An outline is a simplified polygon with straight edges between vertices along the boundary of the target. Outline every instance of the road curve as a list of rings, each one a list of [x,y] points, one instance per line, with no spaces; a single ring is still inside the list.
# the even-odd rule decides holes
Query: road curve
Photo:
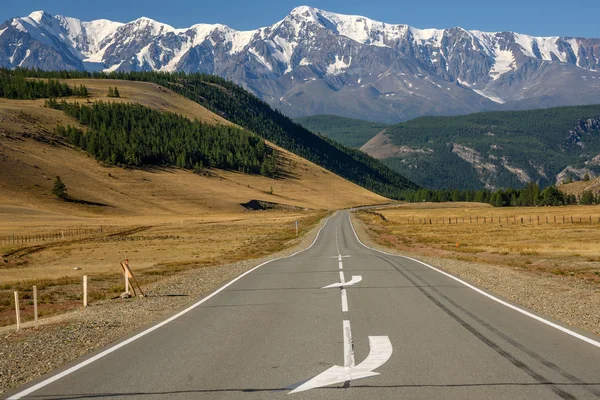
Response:
[[[600,399],[600,338],[574,330],[488,297],[468,286],[415,260],[390,255],[365,247],[357,238],[347,212],[342,211],[330,218],[310,248],[291,257],[266,263],[161,324],[56,371],[9,394],[10,398],[58,399],[185,399],[189,398],[240,399],[286,398],[295,399]]]

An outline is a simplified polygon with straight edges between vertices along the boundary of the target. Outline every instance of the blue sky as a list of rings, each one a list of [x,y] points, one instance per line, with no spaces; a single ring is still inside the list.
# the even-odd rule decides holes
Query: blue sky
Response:
[[[362,15],[373,19],[390,23],[404,23],[420,28],[444,28],[456,26],[485,31],[499,31],[508,30],[540,36],[575,36],[600,38],[600,24],[597,19],[600,14],[600,0],[574,0],[570,1],[544,0],[499,0],[491,2],[471,0],[467,1],[451,0],[385,0],[381,1],[365,0],[290,1],[286,0],[267,2],[244,0],[102,0],[98,1],[80,0],[4,0],[0,10],[0,20],[4,21],[15,16],[24,16],[35,10],[44,10],[54,14],[61,14],[86,20],[102,18],[125,22],[144,16],[181,28],[190,26],[196,23],[222,23],[239,30],[253,29],[271,24],[283,18],[294,6],[307,5],[338,13]]]

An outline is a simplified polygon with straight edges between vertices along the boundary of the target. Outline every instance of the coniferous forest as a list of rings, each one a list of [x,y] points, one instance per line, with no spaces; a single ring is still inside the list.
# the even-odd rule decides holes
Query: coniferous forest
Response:
[[[179,167],[198,170],[204,167],[213,167],[271,176],[276,175],[276,165],[275,154],[268,148],[263,140],[255,135],[231,126],[210,125],[188,119],[170,112],[159,112],[137,104],[130,104],[97,102],[90,106],[52,99],[46,101],[46,107],[62,110],[88,128],[85,132],[77,128],[60,126],[56,128],[59,135],[68,139],[70,143],[87,151],[99,160],[109,164],[125,166],[164,165],[174,165]]]

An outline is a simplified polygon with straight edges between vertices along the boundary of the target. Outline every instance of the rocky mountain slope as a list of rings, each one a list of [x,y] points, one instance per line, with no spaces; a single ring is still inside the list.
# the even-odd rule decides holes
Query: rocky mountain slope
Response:
[[[489,112],[451,117],[423,117],[391,126],[362,146],[361,150],[376,158],[383,160],[385,164],[422,186],[433,188],[492,188],[521,187],[530,182],[537,182],[542,186],[582,180],[587,173],[592,179],[600,174],[600,105],[521,111]]]
[[[180,30],[144,17],[125,24],[102,20],[84,22],[74,18],[55,16],[39,11],[22,18],[15,18],[0,25],[0,66],[9,68],[22,67],[52,70],[64,69],[118,71],[180,71],[216,74],[238,83],[275,107],[294,117],[318,114],[333,114],[392,123],[423,115],[447,115],[499,109],[522,109],[560,105],[600,103],[600,39],[549,37],[535,37],[512,32],[489,33],[458,28],[442,29],[417,29],[409,26],[383,23],[359,16],[348,16],[304,6],[296,8],[282,20],[270,26],[251,31],[237,31],[223,25],[200,24]]]

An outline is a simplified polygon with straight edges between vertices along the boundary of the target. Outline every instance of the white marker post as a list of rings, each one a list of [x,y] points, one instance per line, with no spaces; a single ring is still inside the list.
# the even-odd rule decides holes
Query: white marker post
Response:
[[[19,296],[17,291],[14,292],[15,301],[16,321],[16,328],[18,332],[20,329],[20,315],[19,300]]]
[[[35,286],[33,286],[33,293],[34,313],[34,321],[35,329],[38,329],[38,316],[37,297],[37,287]]]
[[[87,307],[88,300],[87,297],[87,276],[83,276],[83,306],[84,308]]]
[[[299,223],[297,219],[295,222],[296,234],[297,237],[299,234]]]
[[[125,292],[128,293],[129,293],[129,281],[126,269],[124,272],[125,286]]]

